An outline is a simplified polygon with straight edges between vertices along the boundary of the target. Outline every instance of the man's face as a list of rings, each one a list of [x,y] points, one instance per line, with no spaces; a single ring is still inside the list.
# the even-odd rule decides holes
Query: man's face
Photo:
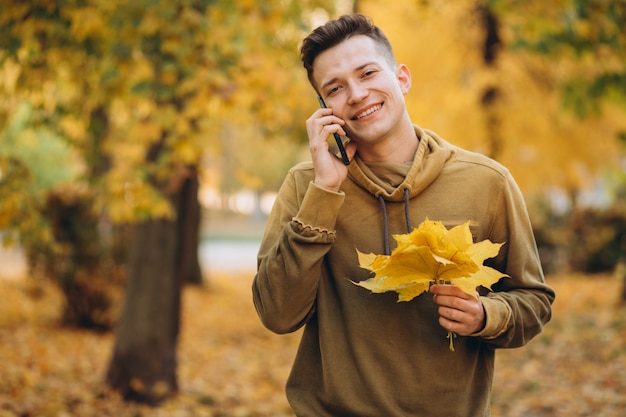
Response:
[[[408,69],[403,65],[393,68],[379,48],[374,40],[364,35],[358,35],[348,39],[318,55],[313,64],[313,79],[316,88],[336,116],[343,119],[346,123],[344,127],[349,137],[360,145],[373,144],[392,136],[398,131],[401,119],[406,115],[404,96],[410,89],[411,81]]]

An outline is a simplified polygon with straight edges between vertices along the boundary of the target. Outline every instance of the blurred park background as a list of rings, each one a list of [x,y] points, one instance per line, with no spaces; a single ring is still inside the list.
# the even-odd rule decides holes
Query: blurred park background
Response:
[[[0,12],[0,374],[0,416],[291,416],[283,388],[300,333],[277,337],[262,328],[255,315],[249,289],[255,270],[255,256],[272,200],[289,166],[308,157],[304,122],[318,105],[299,60],[298,45],[311,29],[340,14],[356,11],[369,15],[389,36],[399,62],[409,65],[414,83],[406,99],[413,121],[460,146],[486,154],[509,167],[526,197],[548,281],[558,290],[553,320],[527,348],[499,352],[492,411],[495,416],[622,416],[626,414],[626,6],[625,0],[397,0],[390,2],[367,0],[3,0]]]

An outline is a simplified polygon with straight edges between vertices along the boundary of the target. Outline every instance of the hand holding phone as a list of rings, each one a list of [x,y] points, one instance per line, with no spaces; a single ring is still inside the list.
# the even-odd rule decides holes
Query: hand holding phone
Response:
[[[342,160],[345,165],[349,165],[350,161],[348,157],[342,140],[339,134],[335,133],[333,133],[333,135],[340,153],[341,157]],[[327,108],[326,104],[325,103],[321,96],[318,96],[318,100],[322,108]]]

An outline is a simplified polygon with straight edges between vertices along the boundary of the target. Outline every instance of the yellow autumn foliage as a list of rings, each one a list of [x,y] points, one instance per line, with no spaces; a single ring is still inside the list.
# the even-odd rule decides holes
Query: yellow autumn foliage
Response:
[[[602,112],[582,120],[563,110],[563,98],[557,87],[576,74],[589,78],[608,67],[622,72],[624,60],[602,59],[553,61],[513,47],[517,20],[526,18],[529,14],[546,16],[556,24],[559,10],[563,10],[564,2],[527,2],[517,7],[528,12],[498,15],[500,42],[496,62],[486,66],[483,59],[485,33],[477,13],[479,3],[467,2],[398,0],[393,2],[363,0],[358,3],[359,11],[371,17],[385,32],[394,48],[399,63],[407,64],[411,71],[413,86],[406,98],[408,110],[414,122],[437,133],[454,144],[492,157],[507,166],[526,195],[541,194],[547,185],[576,190],[593,186],[596,178],[611,167],[618,169],[623,149],[615,134],[626,129],[623,106],[609,102],[603,103]],[[492,109],[487,109],[482,101],[485,91],[492,87],[499,91],[501,101]],[[577,28],[584,34],[587,28]],[[537,20],[536,25],[547,24]],[[498,123],[493,125],[494,116]]]
[[[476,289],[479,285],[488,289],[501,278],[507,275],[482,264],[485,260],[496,256],[503,244],[485,240],[474,244],[468,222],[447,230],[443,223],[427,219],[409,234],[393,235],[398,245],[390,255],[363,254],[357,250],[360,266],[375,273],[375,276],[367,280],[354,283],[375,293],[394,291],[398,293],[398,301],[409,301],[428,290],[431,284],[441,282],[454,284],[467,294],[477,298]]]

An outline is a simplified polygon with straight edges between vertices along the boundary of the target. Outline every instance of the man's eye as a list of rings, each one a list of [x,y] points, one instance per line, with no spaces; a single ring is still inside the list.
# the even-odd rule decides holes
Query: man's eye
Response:
[[[377,72],[374,70],[368,70],[363,73],[363,77],[368,77],[373,75]]]
[[[331,95],[333,94],[339,90],[339,86],[335,86],[337,87],[334,87],[329,90],[328,91],[327,95]]]

